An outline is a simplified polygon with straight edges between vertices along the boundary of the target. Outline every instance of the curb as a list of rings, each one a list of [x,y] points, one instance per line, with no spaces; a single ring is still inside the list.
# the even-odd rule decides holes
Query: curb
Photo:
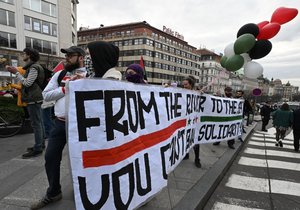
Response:
[[[244,143],[238,144],[235,150],[227,150],[217,162],[208,170],[194,186],[190,189],[173,209],[176,210],[180,210],[184,209],[186,210],[203,209],[212,194],[215,190],[226,173],[239,153],[243,148],[246,141],[248,141],[248,137],[252,132],[257,123],[255,121],[251,127],[249,132],[246,133]]]

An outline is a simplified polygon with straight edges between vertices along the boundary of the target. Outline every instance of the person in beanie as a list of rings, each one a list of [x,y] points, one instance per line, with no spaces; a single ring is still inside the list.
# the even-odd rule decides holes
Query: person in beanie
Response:
[[[144,84],[145,83],[144,78],[144,71],[142,67],[138,64],[132,64],[130,65],[129,65],[125,72],[125,77],[127,81],[134,83],[140,83]]]
[[[92,42],[88,43],[87,47],[89,51],[92,62],[92,65],[94,69],[94,73],[93,77],[98,78],[108,78],[112,79],[121,80],[122,76],[121,72],[115,69],[117,65],[119,57],[119,48],[116,46],[110,43],[102,41],[94,41],[96,42]]]

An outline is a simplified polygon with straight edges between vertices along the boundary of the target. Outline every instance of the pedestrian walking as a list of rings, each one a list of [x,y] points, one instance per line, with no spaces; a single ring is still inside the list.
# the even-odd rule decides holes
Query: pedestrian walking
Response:
[[[293,111],[293,121],[292,126],[293,130],[294,144],[294,149],[297,153],[299,151],[299,147],[300,131],[300,108],[299,108]]]
[[[32,48],[25,48],[22,55],[25,66],[22,68],[25,70],[25,74],[21,75],[15,67],[11,66],[6,66],[6,69],[10,72],[16,75],[17,79],[21,82],[22,101],[27,103],[27,110],[29,114],[30,119],[34,134],[35,144],[31,147],[27,148],[27,152],[21,156],[25,159],[41,155],[45,146],[44,137],[44,127],[43,123],[41,105],[43,101],[42,90],[40,86],[44,80],[44,72],[42,67],[37,63],[40,57],[38,51]]]
[[[263,131],[267,132],[266,127],[268,124],[270,119],[271,113],[274,110],[271,108],[271,104],[270,101],[267,101],[263,106],[260,111],[261,118],[262,120],[262,127],[261,131]]]
[[[276,141],[277,141],[275,145],[278,146],[283,147],[283,145],[282,140],[284,139],[286,132],[288,129],[288,128],[292,126],[293,122],[293,113],[290,111],[289,106],[287,103],[283,103],[282,106],[271,114],[273,118],[273,124],[276,129]]]
[[[183,83],[183,88],[191,90],[193,90],[195,86],[196,79],[192,76],[187,76],[189,77],[184,78]],[[200,155],[200,146],[201,145],[197,144],[195,146],[194,144],[193,151],[194,149],[195,158],[194,163],[197,168],[201,168]],[[188,152],[184,158],[185,159],[189,159],[189,154]]]

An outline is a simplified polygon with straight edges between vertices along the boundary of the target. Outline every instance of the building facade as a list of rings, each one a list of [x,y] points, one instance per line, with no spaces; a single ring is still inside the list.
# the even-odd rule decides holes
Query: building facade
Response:
[[[120,53],[119,62],[117,68],[123,73],[129,65],[133,63],[139,63],[142,55],[147,76],[148,82],[154,84],[161,84],[165,82],[172,82],[181,83],[184,77],[189,75],[193,75],[199,84],[200,68],[199,62],[201,56],[196,52],[196,48],[188,44],[180,34],[165,27],[161,30],[153,27],[145,21],[141,22],[104,27],[102,25],[98,28],[89,29],[81,27],[78,33],[78,45],[86,48],[87,43],[100,40],[110,42],[119,47]]]
[[[61,59],[61,55],[59,49],[71,46],[77,44],[76,28],[77,13],[76,15],[78,1],[76,0],[22,0],[0,0],[0,73],[0,79],[2,84],[12,76],[4,69],[4,65],[22,66],[23,62],[21,58],[22,50],[26,47],[32,47],[40,52],[41,59],[41,63],[45,64],[49,69],[53,68]]]
[[[199,86],[204,87],[206,93],[217,93],[219,90],[222,94],[224,89],[224,88],[228,86],[232,86],[233,84],[238,84],[238,82],[236,83],[231,78],[233,73],[230,72],[223,68],[220,63],[220,60],[222,56],[217,54],[214,52],[204,48],[205,49],[200,49],[196,51],[200,56],[200,61],[198,62],[200,67],[200,73]],[[239,87],[234,86],[234,90],[240,89],[239,88]]]

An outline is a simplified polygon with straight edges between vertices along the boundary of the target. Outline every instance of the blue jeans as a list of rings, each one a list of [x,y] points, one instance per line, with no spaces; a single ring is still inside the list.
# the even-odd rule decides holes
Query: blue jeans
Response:
[[[49,108],[42,109],[43,123],[44,124],[45,136],[44,136],[46,139],[49,138],[51,131],[54,125],[53,116],[54,115],[53,111],[53,107],[47,107]]]
[[[49,186],[47,190],[47,196],[52,197],[57,195],[61,192],[60,177],[60,166],[62,158],[62,154],[64,147],[66,143],[66,135],[65,122],[57,119],[55,119],[53,128],[49,138],[45,156],[45,167],[48,180],[49,184]]]
[[[27,107],[31,123],[34,133],[35,143],[33,147],[33,150],[36,151],[42,151],[42,145],[44,145],[44,128],[43,121],[42,117],[41,104],[28,104]]]

